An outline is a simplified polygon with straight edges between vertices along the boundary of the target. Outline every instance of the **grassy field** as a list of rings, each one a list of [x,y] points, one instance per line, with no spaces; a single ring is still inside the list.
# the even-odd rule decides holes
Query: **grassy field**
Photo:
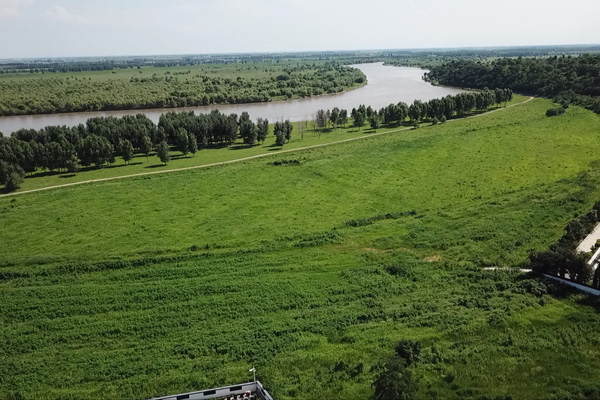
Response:
[[[205,165],[264,154],[270,154],[275,155],[280,151],[280,147],[275,145],[275,138],[272,124],[270,125],[270,134],[264,143],[249,148],[240,138],[233,146],[217,148],[202,149],[194,156],[182,157],[181,151],[170,151],[171,161],[165,166],[153,152],[148,159],[143,155],[137,154],[131,162],[126,165],[121,158],[111,166],[82,168],[78,173],[74,174],[56,171],[52,172],[45,171],[37,172],[26,177],[25,181],[17,191],[23,191],[97,179],[101,179],[136,174]],[[336,142],[348,139],[367,137],[374,133],[395,132],[405,127],[384,127],[375,131],[366,125],[359,129],[352,127],[350,123],[345,127],[320,131],[312,129],[312,123],[307,125],[307,131],[302,139],[299,132],[299,123],[293,123],[294,127],[291,141],[284,146],[283,150],[287,150]],[[524,102],[527,98],[516,94],[508,105],[516,105]]]
[[[0,81],[18,81],[45,78],[67,78],[75,80],[88,80],[94,82],[103,82],[117,79],[128,82],[133,78],[149,78],[155,75],[166,76],[168,75],[190,77],[197,75],[206,75],[213,77],[235,79],[239,76],[246,79],[260,79],[274,77],[281,73],[284,68],[297,66],[302,64],[302,60],[286,60],[280,63],[274,62],[253,62],[245,64],[240,63],[218,64],[208,64],[161,67],[147,66],[139,68],[116,68],[112,70],[98,71],[66,72],[56,72],[34,73],[24,72],[0,74]]]
[[[599,306],[581,295],[566,295],[540,280],[510,271],[484,271],[480,266],[515,266],[525,261],[530,249],[544,249],[560,236],[568,220],[590,209],[599,196],[600,117],[575,106],[559,117],[544,117],[549,101],[538,99],[523,105],[487,115],[426,128],[224,166],[99,183],[0,199],[0,307],[2,362],[0,366],[0,397],[54,399],[143,398],[250,380],[248,369],[255,364],[258,376],[276,398],[365,399],[372,393],[371,382],[400,339],[422,340],[422,358],[411,370],[419,388],[419,398],[495,398],[533,399],[594,398],[600,393]],[[274,165],[285,160],[299,162]]]

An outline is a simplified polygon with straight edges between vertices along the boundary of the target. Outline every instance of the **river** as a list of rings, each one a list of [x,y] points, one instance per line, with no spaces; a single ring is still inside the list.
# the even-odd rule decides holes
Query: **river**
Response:
[[[72,126],[86,122],[88,118],[103,116],[114,116],[118,117],[129,114],[144,113],[156,123],[162,113],[169,111],[186,111],[193,110],[198,113],[207,113],[214,109],[218,109],[222,112],[240,114],[244,111],[248,112],[253,120],[260,117],[274,121],[280,118],[296,121],[311,119],[313,114],[320,109],[331,109],[335,107],[349,110],[362,104],[369,105],[377,110],[392,103],[403,101],[409,104],[418,99],[423,101],[461,93],[459,89],[433,86],[421,79],[424,70],[416,68],[385,66],[381,63],[352,65],[363,71],[367,78],[368,84],[360,88],[336,95],[328,95],[302,99],[264,103],[239,104],[233,105],[218,105],[165,109],[146,109],[50,114],[19,116],[0,117],[0,129],[5,135],[22,128],[39,129],[51,125],[63,125]]]

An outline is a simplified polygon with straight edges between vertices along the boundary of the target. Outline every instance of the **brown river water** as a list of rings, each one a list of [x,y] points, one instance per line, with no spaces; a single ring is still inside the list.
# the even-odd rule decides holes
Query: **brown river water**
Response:
[[[381,63],[352,65],[361,70],[367,76],[368,84],[360,88],[339,94],[277,102],[228,105],[218,105],[164,109],[146,109],[69,113],[0,117],[0,130],[5,136],[21,128],[38,129],[51,125],[63,125],[72,126],[86,122],[89,117],[114,116],[118,117],[129,114],[143,113],[157,124],[161,113],[169,111],[194,111],[198,113],[207,113],[214,109],[218,109],[222,112],[240,114],[246,110],[253,120],[260,117],[273,121],[280,119],[289,119],[293,121],[309,120],[317,110],[337,107],[349,110],[362,104],[369,105],[377,110],[392,103],[405,102],[409,104],[418,99],[423,101],[461,93],[460,89],[433,86],[421,79],[425,69],[385,66]]]

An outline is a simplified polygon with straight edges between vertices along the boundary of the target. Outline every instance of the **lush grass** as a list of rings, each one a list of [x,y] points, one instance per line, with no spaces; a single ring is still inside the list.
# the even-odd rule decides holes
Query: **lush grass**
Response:
[[[27,176],[19,191],[55,186],[63,184],[149,172],[166,170],[211,164],[218,162],[229,161],[261,154],[271,154],[276,157],[281,148],[275,145],[275,137],[272,133],[273,129],[271,124],[270,134],[263,144],[258,144],[250,148],[240,139],[231,146],[203,149],[194,156],[190,155],[183,157],[180,151],[171,151],[171,161],[165,166],[153,152],[148,159],[143,155],[137,154],[129,164],[125,165],[122,159],[118,158],[115,164],[101,168],[93,167],[83,168],[76,174],[54,171],[40,171]],[[294,128],[290,142],[284,145],[283,150],[285,150],[336,142],[342,140],[361,137],[367,137],[375,132],[367,124],[359,129],[354,127],[349,123],[346,127],[332,128],[325,130],[314,130],[312,122],[306,125],[306,130],[303,139],[299,132],[299,123],[294,123]],[[396,131],[405,127],[392,126],[379,128],[376,133],[391,131]],[[525,102],[526,97],[515,95],[509,106]],[[426,123],[422,126],[430,125]]]
[[[564,225],[564,220],[556,220],[556,203],[580,188],[574,180],[595,161],[600,139],[596,133],[600,123],[598,117],[577,108],[571,109],[559,119],[546,118],[547,101],[535,100],[527,104],[481,117],[333,146],[282,155],[282,159],[299,159],[300,165],[274,166],[277,156],[219,167],[135,178],[49,191],[0,199],[0,210],[4,223],[0,229],[5,244],[0,251],[0,260],[17,263],[48,258],[93,260],[179,252],[195,245],[235,249],[254,247],[277,238],[325,232],[351,219],[414,209],[427,216],[419,221],[418,229],[435,228],[424,232],[428,239],[414,237],[411,246],[434,245],[452,248],[452,237],[443,245],[439,244],[444,227],[452,234],[456,226],[471,220],[491,225],[481,233],[478,226],[470,227],[472,236],[498,243],[500,232],[492,233],[492,227],[508,217],[514,235],[527,225],[541,223],[539,214],[549,208],[550,216],[544,223],[558,236]],[[499,254],[493,258],[501,262],[522,258],[529,248],[545,244],[537,233],[529,236],[522,233],[522,243],[512,252]],[[471,258],[479,242],[467,245]],[[575,211],[584,207],[576,202],[570,210]],[[537,205],[530,211],[530,202]]]
[[[516,399],[555,398],[598,392],[600,315],[583,296],[553,297],[544,283],[509,271],[483,271],[479,265],[516,265],[525,260],[529,249],[541,249],[555,241],[568,221],[589,208],[598,197],[600,118],[577,107],[557,118],[544,117],[549,101],[536,100],[521,106],[476,118],[322,148],[219,167],[87,185],[0,199],[1,218],[0,345],[5,353],[0,368],[0,397],[53,398],[141,398],[249,380],[248,367],[256,364],[259,378],[277,398],[365,399],[370,395],[373,378],[400,338],[422,340],[424,349],[421,361],[412,370],[422,399],[510,396]],[[277,167],[273,161],[286,159],[302,161]]]
[[[342,140],[367,136],[375,132],[366,126],[359,129],[349,126],[342,128],[317,131],[310,129],[304,135],[303,140],[298,133],[298,123],[294,123],[294,130],[291,141],[281,148],[275,145],[275,136],[271,133],[264,143],[249,147],[239,139],[234,145],[203,149],[199,150],[194,156],[188,153],[187,157],[183,157],[181,152],[174,150],[170,152],[171,159],[166,166],[153,152],[148,159],[143,155],[137,154],[131,162],[126,165],[121,158],[113,165],[100,168],[93,167],[85,168],[75,174],[63,172],[56,172],[43,171],[27,176],[19,191],[21,191],[95,179],[107,178],[142,173],[198,166],[227,161],[263,154],[269,154],[276,156],[279,151],[335,142]],[[403,127],[395,127],[376,131],[381,132],[401,129]]]

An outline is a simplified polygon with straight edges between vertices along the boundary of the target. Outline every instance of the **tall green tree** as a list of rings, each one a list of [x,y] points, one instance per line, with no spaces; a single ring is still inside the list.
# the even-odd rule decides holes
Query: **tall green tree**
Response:
[[[258,137],[258,133],[255,124],[249,119],[241,119],[239,130],[240,130],[240,135],[242,138],[244,143],[250,147],[254,146],[257,141]]]
[[[149,155],[153,148],[153,146],[152,141],[150,137],[146,135],[144,135],[141,140],[140,146],[140,150],[146,157],[148,162],[148,159]]]
[[[198,151],[198,146],[196,136],[190,132],[188,135],[188,143],[189,151],[192,155],[194,157],[196,152]]]
[[[417,121],[417,122],[424,116],[423,109],[423,104],[420,100],[416,100],[409,106],[408,111],[408,116],[410,117],[411,121]]]
[[[19,188],[22,183],[24,182],[25,172],[19,165],[15,164],[8,163],[4,161],[0,160],[0,184],[4,184],[7,191],[13,191]]]
[[[336,107],[332,109],[330,115],[330,120],[334,128],[337,128],[339,123],[340,117],[340,109],[337,107]]]
[[[123,139],[120,144],[121,155],[125,163],[126,164],[127,164],[133,159],[134,153],[134,149],[132,144],[129,140],[125,139]]]
[[[353,117],[353,122],[354,126],[359,128],[363,126],[366,120],[367,116],[367,109],[364,105],[360,105],[356,110]]]
[[[348,113],[346,109],[341,109],[339,115],[338,120],[338,124],[344,127],[346,126],[348,119]]]
[[[291,140],[291,136],[293,129],[293,124],[289,121],[291,120],[285,120],[283,124],[284,133],[287,144]]]
[[[268,119],[259,118],[258,117],[256,126],[257,136],[257,140],[263,144],[265,140],[268,135],[269,131],[269,123]]]
[[[316,124],[318,129],[322,129],[326,127],[327,123],[327,120],[326,111],[322,109],[321,109],[316,112],[316,119],[315,117]]]
[[[380,118],[377,112],[373,111],[371,114],[371,116],[369,118],[369,122],[372,129],[375,130],[379,129],[380,125]]]
[[[178,150],[182,153],[185,158],[189,152],[189,137],[188,133],[185,128],[181,128],[178,130],[177,139],[177,146]]]
[[[164,163],[166,166],[169,161],[170,161],[169,146],[166,141],[163,140],[163,141],[158,144],[156,149],[157,153],[158,158],[159,157],[160,161]]]
[[[373,399],[378,400],[411,400],[416,399],[416,394],[417,388],[412,379],[412,375],[406,368],[404,359],[397,357],[393,357],[386,364],[383,370],[372,384],[375,388]]]
[[[93,164],[99,167],[108,162],[114,162],[114,148],[107,138],[96,135],[90,135],[81,141],[77,152],[80,160],[85,167]]]
[[[274,134],[276,138],[276,145],[280,146],[282,148],[283,146],[286,142],[286,134],[284,124],[283,122],[277,121],[274,126]]]

